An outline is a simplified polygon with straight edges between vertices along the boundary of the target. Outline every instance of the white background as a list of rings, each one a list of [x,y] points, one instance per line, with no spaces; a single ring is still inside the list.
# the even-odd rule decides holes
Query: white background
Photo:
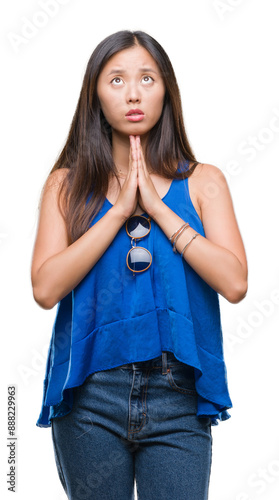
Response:
[[[2,6],[1,19],[2,58],[1,123],[2,130],[0,199],[1,311],[1,498],[10,498],[12,494],[7,492],[7,384],[16,384],[18,392],[17,493],[20,499],[62,500],[66,498],[59,480],[54,460],[50,429],[39,428],[35,425],[40,412],[46,356],[56,310],[42,310],[33,299],[30,275],[31,260],[37,225],[39,197],[44,182],[65,142],[78,98],[87,62],[96,45],[105,37],[121,29],[144,30],[160,42],[172,61],[181,92],[186,129],[195,154],[200,162],[214,164],[223,170],[228,180],[240,229],[246,248],[249,266],[249,290],[245,299],[237,305],[220,298],[229,389],[233,404],[230,419],[212,428],[213,442],[213,457],[209,500],[276,500],[279,492],[278,369],[278,320],[279,316],[278,249],[278,169],[279,143],[278,0],[202,0],[162,2],[149,0],[104,2],[82,1],[15,0]],[[54,15],[41,15],[45,3],[56,5]],[[23,29],[29,24],[29,39]]]

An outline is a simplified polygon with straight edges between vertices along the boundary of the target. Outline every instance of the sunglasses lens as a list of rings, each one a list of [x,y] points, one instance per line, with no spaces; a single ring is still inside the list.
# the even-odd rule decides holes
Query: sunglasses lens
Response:
[[[135,247],[130,250],[127,257],[127,263],[131,270],[135,271],[137,272],[146,270],[150,265],[152,260],[151,254],[145,249],[141,247]]]
[[[146,218],[138,216],[139,217],[135,216],[127,220],[126,227],[130,237],[135,238],[139,238],[144,236],[147,235],[150,229],[150,223]]]

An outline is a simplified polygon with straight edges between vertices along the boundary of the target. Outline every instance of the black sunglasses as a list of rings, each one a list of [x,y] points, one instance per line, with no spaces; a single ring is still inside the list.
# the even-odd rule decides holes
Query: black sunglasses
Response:
[[[126,262],[128,267],[133,273],[138,272],[142,272],[148,269],[152,262],[152,255],[146,248],[142,247],[138,247],[132,243],[137,240],[138,240],[148,235],[151,229],[151,218],[149,217],[147,218],[139,215],[135,215],[130,217],[126,222],[126,231],[129,237],[133,238],[131,242],[132,247],[129,251],[126,258]]]

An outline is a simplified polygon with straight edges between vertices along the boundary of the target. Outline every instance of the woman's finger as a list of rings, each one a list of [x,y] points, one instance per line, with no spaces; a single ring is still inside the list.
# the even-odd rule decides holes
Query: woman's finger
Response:
[[[146,165],[144,155],[142,146],[140,140],[140,136],[138,136],[137,142],[138,148],[139,162],[140,166],[145,174],[148,174]]]
[[[137,152],[135,145],[135,140],[134,136],[129,136],[130,142],[130,153],[131,159],[130,170],[137,172],[138,163]]]
[[[143,167],[141,165],[140,146],[140,138],[141,137],[137,136],[135,138],[135,145],[137,157],[138,163],[138,168],[139,168]]]

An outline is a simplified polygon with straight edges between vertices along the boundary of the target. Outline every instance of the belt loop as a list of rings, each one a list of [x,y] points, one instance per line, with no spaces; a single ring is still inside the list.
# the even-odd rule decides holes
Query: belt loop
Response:
[[[163,375],[167,374],[167,352],[162,352],[162,373]]]

